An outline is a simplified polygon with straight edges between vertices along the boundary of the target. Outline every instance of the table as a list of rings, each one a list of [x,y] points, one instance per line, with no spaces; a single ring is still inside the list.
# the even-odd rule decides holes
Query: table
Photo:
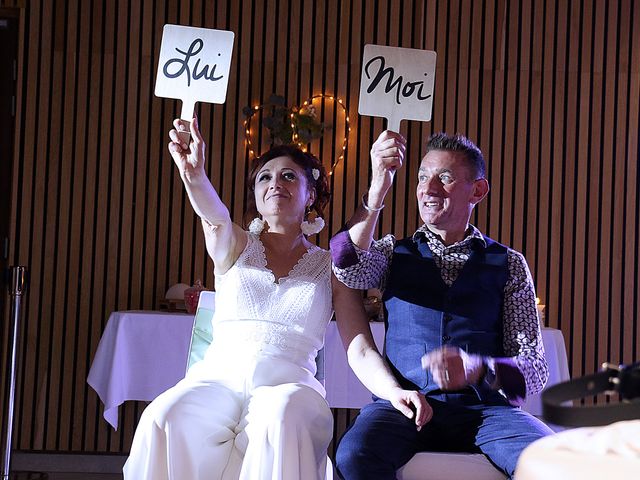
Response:
[[[104,406],[103,418],[116,430],[118,425],[118,407],[128,400],[151,401],[184,377],[194,316],[186,314],[149,311],[116,311],[110,315],[92,363],[87,381],[99,396]],[[348,367],[345,352],[334,321],[331,321],[326,333],[324,365],[327,396],[330,406],[340,408],[357,408],[370,401],[371,395]],[[381,349],[384,341],[384,324],[376,323],[371,326],[378,345]]]
[[[194,315],[147,311],[122,311],[111,314],[97,349],[87,380],[90,386],[96,391],[104,405],[104,419],[116,430],[118,423],[118,406],[128,400],[150,401],[184,377]],[[324,353],[324,378],[328,404],[334,408],[360,408],[371,401],[371,394],[360,382],[348,366],[346,355],[335,322],[331,321],[326,331]],[[542,328],[542,335],[550,370],[549,386],[568,379],[569,375],[564,341],[561,330]],[[372,321],[371,328],[376,344],[381,351],[384,343],[384,323]],[[528,398],[524,409],[535,415],[541,415],[542,410],[540,394]]]
[[[127,400],[151,401],[162,392],[176,384],[185,375],[187,354],[189,346],[194,316],[189,314],[145,311],[120,311],[111,313],[100,341],[90,369],[87,381],[99,396],[104,406],[103,417],[117,431],[118,421],[118,407]]]

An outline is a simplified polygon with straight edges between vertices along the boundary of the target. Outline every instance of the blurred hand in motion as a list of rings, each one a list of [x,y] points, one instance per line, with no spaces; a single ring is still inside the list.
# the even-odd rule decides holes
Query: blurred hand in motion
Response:
[[[462,389],[469,385],[477,385],[484,376],[486,369],[484,357],[473,354],[469,354],[457,347],[445,346],[432,351],[422,357],[422,367],[430,371],[437,385],[443,390],[448,390],[452,391]]]

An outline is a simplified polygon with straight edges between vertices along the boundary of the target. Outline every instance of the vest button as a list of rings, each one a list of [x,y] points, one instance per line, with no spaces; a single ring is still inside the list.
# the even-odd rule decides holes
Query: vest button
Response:
[[[448,335],[444,335],[443,337],[442,335],[442,341],[445,343],[450,341],[451,339],[452,338]]]

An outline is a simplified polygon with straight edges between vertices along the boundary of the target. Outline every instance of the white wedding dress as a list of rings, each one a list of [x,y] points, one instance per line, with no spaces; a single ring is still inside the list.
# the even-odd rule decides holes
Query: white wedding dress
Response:
[[[323,344],[324,332],[332,314],[330,253],[313,245],[285,278],[276,282],[273,273],[267,269],[264,247],[257,236],[247,233],[248,244],[234,266],[222,275],[216,275],[216,306],[213,321],[213,340],[203,360],[193,365],[184,379],[153,401],[145,410],[136,431],[129,458],[124,468],[125,480],[213,480],[222,479],[281,480],[324,479],[327,448],[332,437],[333,421],[322,384],[315,378],[316,369],[315,356]]]

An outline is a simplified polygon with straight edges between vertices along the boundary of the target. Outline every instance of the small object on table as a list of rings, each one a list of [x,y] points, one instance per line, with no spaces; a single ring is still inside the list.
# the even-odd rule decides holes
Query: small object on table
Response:
[[[201,280],[198,279],[192,287],[187,288],[184,292],[184,302],[187,313],[192,314],[196,312],[200,294],[201,291],[205,290],[205,288],[202,284]]]
[[[161,310],[166,310],[171,312],[176,311],[186,311],[185,302],[185,292],[190,286],[184,283],[177,283],[177,284],[170,286],[165,295],[165,299],[161,301],[159,305]]]
[[[541,302],[542,301],[537,296],[535,300],[539,322],[541,326],[545,326],[545,311],[546,305],[539,302]]]

